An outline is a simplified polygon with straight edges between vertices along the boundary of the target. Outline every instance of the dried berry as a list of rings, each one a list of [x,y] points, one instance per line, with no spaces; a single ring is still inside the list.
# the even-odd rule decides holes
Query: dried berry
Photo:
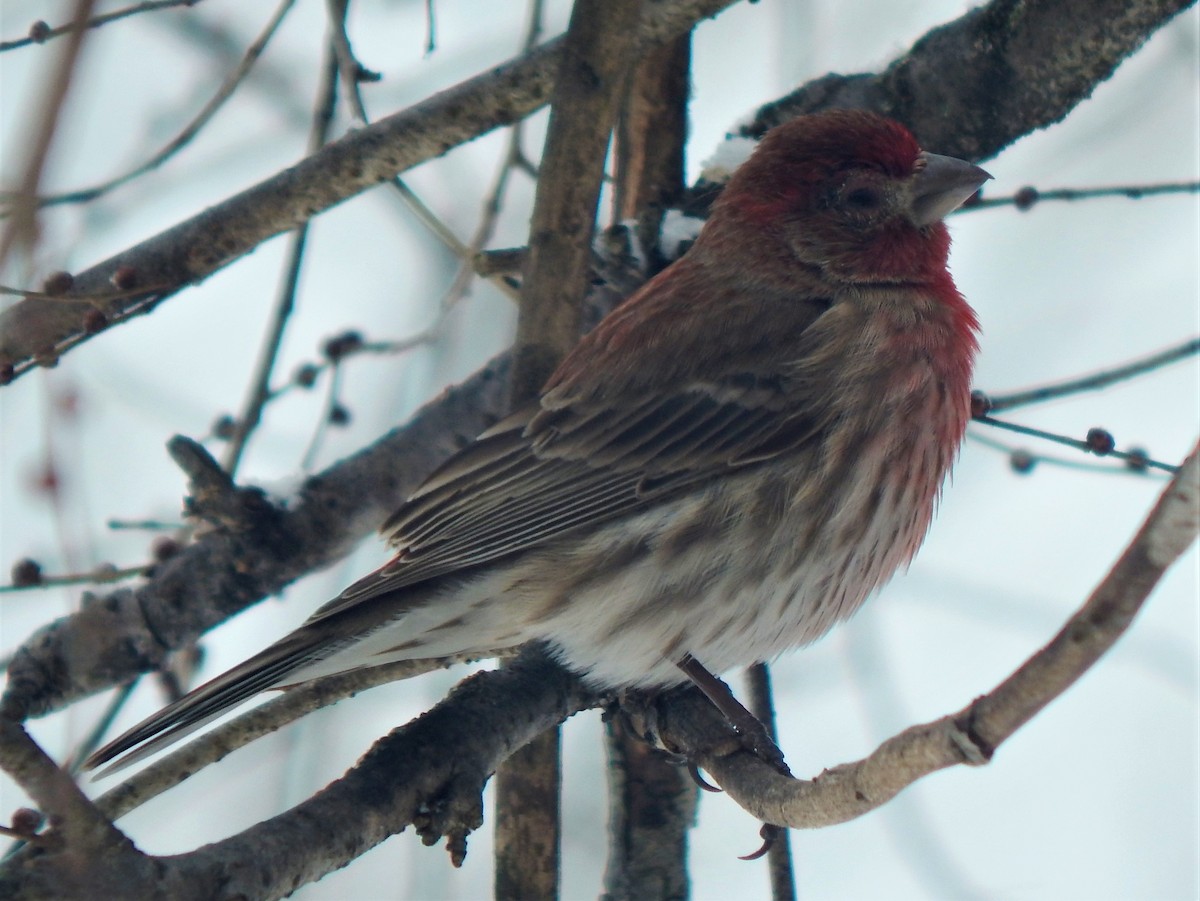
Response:
[[[1138,447],[1128,449],[1125,461],[1125,466],[1132,471],[1141,472],[1147,471],[1149,466],[1149,454],[1145,449]]]
[[[1085,440],[1088,450],[1099,456],[1104,456],[1112,452],[1115,448],[1115,440],[1112,434],[1103,428],[1096,427],[1089,429]]]
[[[1015,473],[1022,474],[1029,474],[1033,469],[1037,460],[1028,450],[1018,449],[1012,451],[1009,458],[1010,466]]]
[[[95,308],[91,308],[84,314],[83,321],[83,328],[86,334],[96,334],[108,326],[108,319],[104,312]]]
[[[1023,211],[1029,210],[1039,201],[1040,197],[1038,190],[1030,186],[1026,186],[1017,191],[1014,197],[1014,204],[1018,210]]]
[[[228,414],[223,414],[214,421],[212,428],[212,434],[217,438],[223,440],[230,440],[234,438],[237,432],[237,422],[235,418]]]
[[[39,563],[29,558],[24,558],[13,564],[11,571],[11,579],[14,586],[25,587],[41,584],[42,580],[42,571]]]
[[[74,278],[71,273],[64,271],[56,271],[47,276],[43,282],[43,292],[50,295],[60,295],[65,293],[70,290],[74,283]]]
[[[313,387],[319,377],[320,369],[314,364],[306,363],[299,366],[293,375],[293,382],[297,385],[304,388],[309,388]]]
[[[151,552],[155,560],[161,562],[169,559],[179,553],[182,547],[178,541],[173,538],[161,536],[154,540],[152,544]]]
[[[24,807],[14,810],[11,820],[11,830],[20,835],[34,835],[44,822],[44,816],[39,810]]]
[[[119,290],[124,291],[131,289],[137,284],[137,272],[136,268],[130,265],[121,265],[116,268],[110,277],[110,281],[113,286]]]
[[[360,349],[363,344],[363,339],[360,333],[353,331],[347,331],[328,340],[325,344],[323,350],[325,356],[331,361],[336,362],[348,354]]]
[[[979,390],[975,390],[971,392],[970,401],[970,414],[972,418],[980,418],[985,416],[992,410],[992,403],[987,394]]]

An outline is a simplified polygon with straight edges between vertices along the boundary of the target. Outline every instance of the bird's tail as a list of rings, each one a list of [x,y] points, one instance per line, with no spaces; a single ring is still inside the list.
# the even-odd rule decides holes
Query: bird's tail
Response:
[[[304,680],[288,678],[329,652],[327,638],[323,638],[314,630],[300,629],[244,662],[198,687],[121,735],[92,754],[84,764],[85,769],[92,770],[106,763],[114,762],[97,774],[97,778],[115,772],[141,760],[188,735],[235,706],[264,690]]]

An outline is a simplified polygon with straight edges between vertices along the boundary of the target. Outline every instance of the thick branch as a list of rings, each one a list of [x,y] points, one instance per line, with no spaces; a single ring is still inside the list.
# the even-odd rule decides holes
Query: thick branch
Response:
[[[802,114],[833,106],[870,108],[906,123],[927,148],[972,160],[990,158],[1019,137],[1062,120],[1158,29],[1195,0],[996,0],[928,33],[880,74],[829,75],[807,84],[792,94],[762,108],[743,133],[758,136],[772,126]]]
[[[47,363],[110,324],[151,308],[188,285],[199,282],[276,235],[291,230],[338,203],[502,125],[512,124],[546,104],[564,51],[561,38],[534,49],[516,59],[440,93],[415,106],[346,135],[284,171],[174,227],[77,275],[70,294],[52,298],[28,298],[0,314],[0,368],[9,380],[32,368],[35,359]],[[654,46],[689,30],[697,21],[716,14],[734,0],[662,0],[649,6],[636,35],[640,46]],[[129,289],[114,295],[113,284]]]
[[[120,886],[107,897],[192,899],[279,898],[343,865],[411,824],[428,844],[445,835],[455,862],[465,854],[467,834],[482,824],[481,790],[494,769],[526,741],[596,702],[578,681],[534,650],[504,670],[478,674],[459,685],[448,698],[421,717],[380,740],[350,771],[308,800],[237,835],[184,855],[148,859],[113,830],[123,844],[111,843],[104,851],[80,860],[89,886]],[[37,849],[0,872],[0,896],[12,898],[97,896],[77,890],[76,875],[58,850]],[[51,799],[38,798],[51,813],[66,810]]]

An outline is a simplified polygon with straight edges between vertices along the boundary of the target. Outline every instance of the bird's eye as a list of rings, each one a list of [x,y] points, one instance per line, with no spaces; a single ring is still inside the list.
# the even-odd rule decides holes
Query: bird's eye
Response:
[[[882,197],[876,189],[868,187],[858,187],[845,194],[843,200],[846,207],[851,210],[859,212],[870,212],[879,208],[882,203]]]

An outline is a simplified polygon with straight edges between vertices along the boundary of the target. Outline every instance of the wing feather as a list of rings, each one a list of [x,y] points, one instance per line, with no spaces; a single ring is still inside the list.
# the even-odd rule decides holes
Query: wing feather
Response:
[[[643,355],[633,354],[618,365],[607,359],[621,344],[612,337],[622,328],[619,316],[606,334],[603,322],[580,346],[540,402],[523,408],[495,425],[433,473],[383,528],[398,551],[392,562],[353,585],[310,618],[310,624],[410,585],[488,563],[640,509],[647,508],[690,486],[782,454],[812,438],[824,421],[786,382],[789,360],[796,360],[811,325],[831,306],[827,299],[780,298],[777,330],[744,346],[728,346],[717,359],[687,352],[685,331],[671,359],[672,383],[648,385]],[[730,293],[730,303],[751,309],[762,302]],[[581,364],[590,354],[596,367]],[[643,295],[656,304],[659,295]]]

